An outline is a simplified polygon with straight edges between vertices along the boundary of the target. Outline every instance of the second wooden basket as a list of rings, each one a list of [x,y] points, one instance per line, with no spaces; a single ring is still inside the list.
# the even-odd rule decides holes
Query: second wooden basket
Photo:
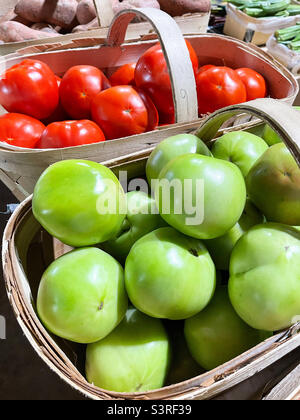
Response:
[[[46,233],[35,219],[32,212],[32,200],[30,196],[20,205],[11,218],[4,233],[2,257],[3,269],[8,296],[18,321],[25,335],[41,359],[61,378],[72,387],[92,399],[98,400],[127,399],[146,400],[175,400],[210,399],[237,385],[261,371],[300,346],[300,322],[285,331],[279,332],[269,339],[231,361],[209,372],[181,383],[148,392],[129,394],[110,392],[96,387],[88,383],[84,376],[84,357],[85,347],[53,337],[42,325],[36,313],[35,304],[39,283],[43,272],[54,259],[53,238]],[[283,139],[300,166],[300,133],[298,124],[299,116],[297,112],[287,105],[270,99],[264,99],[224,109],[210,116],[197,133],[207,141],[211,141],[224,121],[241,112],[248,113],[257,118],[263,119],[271,125]],[[149,151],[132,154],[128,159],[116,159],[106,163],[117,175],[119,171],[128,171],[128,179],[143,176]]]
[[[155,29],[163,46],[171,78],[176,114],[176,124],[148,133],[91,145],[72,147],[67,149],[37,150],[16,148],[2,143],[0,147],[0,178],[13,192],[21,200],[32,193],[36,182],[41,173],[51,164],[62,159],[81,158],[102,162],[152,147],[165,138],[176,134],[188,132],[196,128],[199,124],[195,78],[184,38],[174,20],[162,11],[154,9],[140,9],[135,11],[126,11],[118,15],[113,21],[107,40],[82,40],[84,47],[76,41],[60,50],[47,50],[41,53],[30,50],[23,56],[15,55],[2,61],[2,71],[18,63],[25,58],[32,58],[47,62],[56,74],[61,75],[73,65],[88,64],[103,68],[109,75],[116,67],[135,61],[149,48],[155,44],[158,40],[128,42],[124,44],[127,26],[137,14],[149,20]],[[208,64],[225,65],[234,68],[249,67],[261,73],[267,80],[270,97],[292,104],[297,96],[299,89],[296,79],[287,69],[258,48],[240,41],[213,34],[187,36],[198,56],[200,65]]]

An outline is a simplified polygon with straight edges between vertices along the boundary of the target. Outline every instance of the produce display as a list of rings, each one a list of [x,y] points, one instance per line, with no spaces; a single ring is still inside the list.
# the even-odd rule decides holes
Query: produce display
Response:
[[[266,82],[262,75],[253,70],[248,68],[238,69],[234,70],[230,68],[210,65],[206,65],[201,67],[196,77],[197,91],[198,97],[199,115],[210,113],[227,106],[246,102],[255,99],[267,97],[267,89]]]
[[[36,186],[33,197],[33,213],[44,229],[56,238],[76,249],[57,259],[48,267],[41,280],[37,298],[37,312],[47,330],[60,337],[86,346],[86,377],[89,382],[105,390],[119,392],[144,392],[185,380],[225,363],[270,337],[275,332],[292,325],[300,312],[300,207],[300,169],[282,141],[269,147],[262,138],[244,131],[232,131],[207,145],[194,135],[184,134],[164,139],[150,155],[146,167],[149,190],[125,192],[113,172],[101,164],[79,160],[62,161],[52,165],[43,173]]]
[[[294,16],[300,14],[300,5],[293,4],[291,0],[271,0],[267,1],[261,0],[229,0],[230,3],[234,4],[237,8],[241,10],[246,14],[251,17],[257,18],[274,17],[285,17]]]
[[[0,42],[18,42],[37,39],[43,39],[56,36],[87,31],[91,29],[95,29],[99,28],[99,22],[96,9],[93,0],[56,0],[54,5],[53,0],[19,0],[14,10],[9,11],[7,15],[0,17]],[[161,9],[172,16],[178,17],[186,14],[195,12],[208,13],[211,8],[211,0],[179,0],[111,0],[112,11],[116,14],[123,10],[134,8],[148,8]]]
[[[295,52],[300,53],[300,22],[299,24],[283,29],[279,30],[275,32],[275,36],[279,44],[282,44],[286,46],[291,50]]]
[[[0,132],[7,130],[14,133],[17,122],[27,116],[34,118],[33,126],[23,141],[14,135],[0,137],[0,141],[25,148],[50,149],[72,147],[127,137],[155,130],[160,126],[175,123],[175,112],[171,81],[161,44],[157,44],[142,54],[137,63],[128,63],[113,71],[111,75],[105,73],[97,67],[89,65],[79,65],[71,67],[62,75],[55,75],[48,65],[38,60],[26,59],[7,70],[0,77],[0,103],[7,112],[15,114],[13,118],[5,120],[5,128],[1,128],[4,121],[0,119]],[[262,75],[249,68],[234,69],[212,65],[199,66],[198,57],[192,45],[186,41],[195,75],[199,109],[199,116],[210,113],[226,106],[268,96],[267,83]],[[41,121],[46,127],[39,139],[35,134],[34,126],[40,125]],[[30,142],[28,137],[30,132],[34,133]]]
[[[37,310],[42,321],[52,333],[69,340],[81,343],[94,343],[109,335],[121,321],[125,315],[128,304],[128,300],[125,290],[123,269],[116,260],[104,252],[96,248],[88,248],[77,250],[55,261],[46,271],[41,281],[37,301]]]
[[[245,351],[246,351],[272,335],[266,332],[253,329],[240,318],[235,311],[229,299],[227,287],[221,285],[216,292],[212,300],[205,310],[186,321],[184,331],[189,350],[196,361],[207,370],[213,369],[234,358]]]
[[[172,16],[179,16],[184,15],[190,13],[200,13],[209,12],[211,7],[211,0],[158,0],[162,10],[163,10]]]
[[[169,368],[171,355],[171,348],[168,335],[161,321],[157,319],[151,318],[135,309],[129,308],[121,324],[109,335],[103,340],[88,346],[87,351],[86,372],[88,381],[104,389],[119,392],[131,392],[146,391],[159,388],[164,385]]]

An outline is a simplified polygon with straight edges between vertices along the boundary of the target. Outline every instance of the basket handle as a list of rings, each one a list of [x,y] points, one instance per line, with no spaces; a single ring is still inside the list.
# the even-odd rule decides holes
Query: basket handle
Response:
[[[300,146],[299,111],[295,110],[289,105],[277,100],[267,98],[265,99],[258,99],[244,104],[232,106],[220,110],[211,115],[205,120],[203,124],[196,133],[203,141],[207,142],[215,138],[218,131],[227,120],[242,113],[246,113],[263,120],[272,127],[275,131],[282,139],[293,155],[300,168]]]
[[[174,19],[164,12],[160,10],[152,8],[135,9],[125,10],[116,15],[110,27],[107,39],[107,45],[113,47],[120,47],[125,39],[126,33],[128,26],[135,17],[139,16],[150,22],[158,36],[165,56],[171,80],[175,110],[175,119],[177,123],[184,122],[191,122],[198,119],[198,106],[195,77],[187,46],[183,36],[179,28]]]
[[[94,3],[100,27],[109,27],[113,19],[114,15],[111,0],[94,0]]]

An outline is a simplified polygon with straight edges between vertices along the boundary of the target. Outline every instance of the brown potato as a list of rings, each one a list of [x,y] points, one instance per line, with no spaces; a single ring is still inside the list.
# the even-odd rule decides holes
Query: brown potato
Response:
[[[185,14],[197,12],[209,12],[211,8],[211,0],[158,0],[162,10],[166,12],[172,16],[181,16]]]
[[[58,26],[65,28],[73,28],[78,23],[76,17],[77,8],[78,4],[76,0],[20,0],[15,8],[15,13],[19,16],[28,20],[34,23],[39,23],[46,22]]]

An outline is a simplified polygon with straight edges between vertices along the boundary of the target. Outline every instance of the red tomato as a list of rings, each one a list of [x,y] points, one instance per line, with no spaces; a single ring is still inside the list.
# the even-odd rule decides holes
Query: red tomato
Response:
[[[267,94],[267,89],[266,82],[262,75],[251,69],[247,68],[239,68],[236,72],[244,84],[246,88],[247,94],[247,101],[254,100],[260,98],[265,98]]]
[[[142,99],[136,91],[130,86],[116,86],[99,93],[94,99],[92,103],[92,115],[93,119],[102,129],[107,139],[114,139],[143,133],[147,130],[148,124],[148,114],[147,109]]]
[[[63,78],[60,87],[60,94],[61,102],[66,112],[74,119],[89,119],[91,115],[91,102],[98,93],[110,87],[110,83],[102,71],[95,67],[86,65],[81,65],[79,66],[75,66],[69,69]]]
[[[155,130],[158,126],[159,122],[159,115],[156,107],[155,106],[153,102],[150,98],[142,89],[138,88],[135,87],[135,89],[138,93],[142,99],[147,109],[148,115],[148,125],[146,130],[147,132]]]
[[[61,100],[59,100],[59,103],[56,109],[55,110],[47,119],[43,120],[43,122],[46,126],[54,122],[63,121],[65,121],[69,119],[69,117],[65,110],[64,109],[61,103]],[[57,76],[56,75],[57,84],[59,89],[61,82],[62,79]]]
[[[136,63],[132,63],[130,64],[126,64],[121,67],[111,76],[109,80],[112,86],[125,85],[135,85],[135,73]]]
[[[7,70],[0,78],[0,103],[8,112],[12,112],[25,114],[41,120],[47,118],[53,113],[57,106],[59,101],[59,94],[55,75],[49,67],[44,63],[34,60],[25,60],[20,63]]]
[[[0,141],[7,143],[13,146],[21,147],[26,148],[35,148],[43,133],[45,129],[45,125],[38,120],[28,116],[21,114],[13,113],[9,113],[0,117]]]
[[[199,115],[213,112],[224,107],[245,102],[247,98],[246,88],[234,70],[226,67],[216,67],[198,75],[196,80],[197,84],[197,88],[199,112]]]
[[[94,122],[87,120],[82,120],[80,121],[72,121],[56,122],[49,125],[48,126],[43,133],[40,141],[37,146],[41,149],[63,148],[88,144],[97,143],[105,141],[105,137],[101,129]]]
[[[197,73],[198,75],[204,73],[206,71],[216,67],[217,66],[211,65],[205,65],[201,67],[200,68]]]
[[[144,53],[138,61],[135,73],[135,80],[137,87],[142,88],[150,97],[158,110],[161,124],[170,124],[175,122],[174,106],[171,83],[166,61],[163,52],[161,45],[157,44]],[[193,48],[190,43],[186,41],[189,51],[195,75],[196,75],[198,68],[198,58]]]

